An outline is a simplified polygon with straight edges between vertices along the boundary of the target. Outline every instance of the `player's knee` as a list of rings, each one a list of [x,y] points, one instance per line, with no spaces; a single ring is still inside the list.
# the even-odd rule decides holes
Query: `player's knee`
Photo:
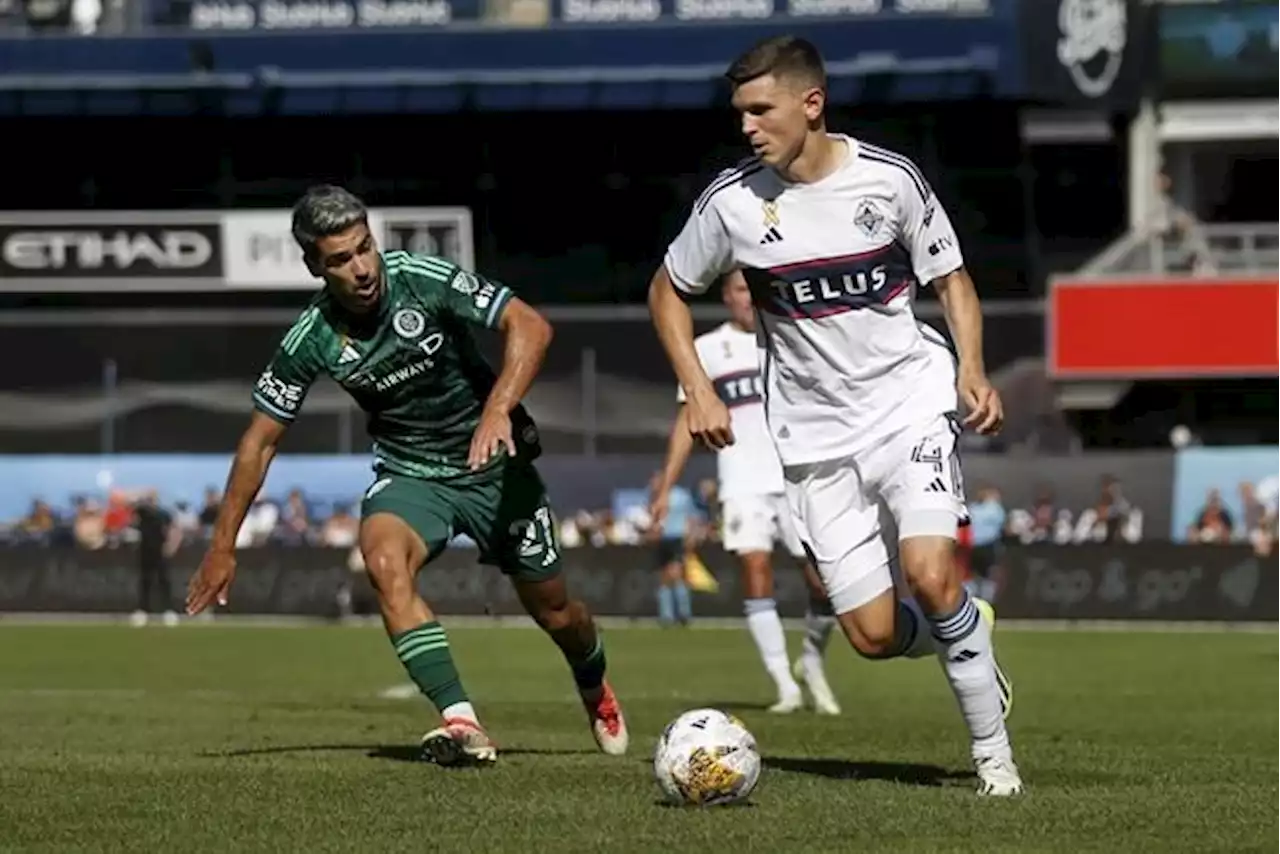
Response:
[[[770,554],[766,552],[749,552],[740,555],[742,570],[742,584],[744,597],[748,599],[771,598],[774,594],[773,575],[770,562]]]
[[[531,615],[537,624],[545,631],[549,633],[554,633],[568,629],[580,622],[581,615],[585,613],[585,606],[575,600],[569,600],[562,602],[543,605],[535,609]]]
[[[413,574],[410,568],[408,556],[397,549],[385,547],[375,547],[365,557],[366,569],[370,582],[383,602],[393,606],[407,604],[414,596]]]
[[[891,655],[894,648],[895,633],[892,622],[885,623],[862,621],[856,623],[847,619],[849,615],[842,615],[840,622],[853,649],[859,656],[869,659],[882,659]]]
[[[901,547],[902,568],[912,592],[929,613],[946,613],[957,604],[960,593],[960,584],[955,570],[954,553],[954,541],[940,537],[920,537],[902,541]]]

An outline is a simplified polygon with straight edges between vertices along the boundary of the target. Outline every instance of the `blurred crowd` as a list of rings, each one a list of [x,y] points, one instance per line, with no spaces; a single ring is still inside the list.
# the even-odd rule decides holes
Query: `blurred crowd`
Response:
[[[1275,552],[1277,541],[1277,507],[1280,490],[1276,477],[1271,477],[1256,484],[1245,482],[1238,485],[1239,506],[1243,508],[1239,518],[1226,506],[1219,489],[1210,489],[1201,508],[1187,530],[1186,537],[1189,542],[1204,543],[1233,543],[1248,542],[1260,556]]]
[[[0,522],[0,543],[13,544],[29,543],[76,547],[93,550],[138,542],[139,506],[158,501],[154,490],[111,490],[104,500],[93,496],[74,496],[67,508],[55,508],[43,499],[34,500],[27,515],[13,523]],[[318,545],[349,548],[357,543],[358,519],[351,504],[310,501],[296,488],[279,500],[263,496],[252,505],[236,539],[239,548],[273,545]],[[217,514],[222,494],[210,486],[198,508],[181,500],[164,509],[169,523],[184,542],[208,540]]]
[[[1144,538],[1143,510],[1126,499],[1121,481],[1109,476],[1101,481],[1096,502],[1083,508],[1066,507],[1056,499],[1052,487],[1042,486],[1028,506],[1008,506],[997,488],[981,485],[971,497],[970,512],[976,523],[962,535],[967,542],[1041,543],[1066,544],[1140,542]],[[87,495],[73,497],[66,508],[56,508],[44,500],[35,500],[24,518],[0,523],[0,544],[32,544],[70,546],[92,550],[134,543],[138,540],[138,507],[158,500],[153,490],[111,490],[104,499]],[[351,548],[358,542],[358,510],[354,504],[314,501],[295,488],[282,498],[262,497],[253,504],[237,537],[238,548],[303,545]],[[1257,484],[1245,483],[1238,486],[1242,514],[1234,513],[1223,503],[1221,492],[1212,489],[1187,533],[1187,541],[1201,543],[1250,543],[1262,555],[1274,550],[1277,533],[1277,490],[1275,477]],[[559,535],[563,548],[643,545],[661,537],[650,519],[646,490],[628,490],[640,500],[616,501],[614,508],[560,512]],[[691,545],[718,541],[720,524],[717,484],[708,478],[689,491],[685,538]],[[208,540],[221,498],[219,490],[208,488],[199,507],[180,501],[164,509],[168,520],[184,543]],[[453,545],[467,545],[468,539],[460,534]]]

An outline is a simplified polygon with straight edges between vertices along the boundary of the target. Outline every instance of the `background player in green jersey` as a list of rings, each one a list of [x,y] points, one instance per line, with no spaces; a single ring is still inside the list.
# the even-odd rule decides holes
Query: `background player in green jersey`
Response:
[[[186,611],[195,615],[216,601],[224,605],[235,573],[234,540],[250,504],[259,491],[282,436],[299,411],[310,386],[322,373],[336,380],[366,412],[373,446],[375,480],[363,496],[360,544],[389,637],[408,674],[442,714],[443,725],[423,738],[424,756],[442,764],[495,761],[497,749],[480,724],[455,668],[445,633],[414,584],[418,570],[443,551],[455,533],[466,533],[479,545],[483,562],[497,565],[513,582],[524,607],[561,649],[572,670],[597,743],[606,754],[624,754],[629,738],[620,708],[605,676],[605,657],[600,638],[585,604],[569,598],[560,571],[559,546],[543,483],[531,461],[540,453],[536,427],[520,403],[541,365],[553,332],[543,317],[504,286],[438,258],[397,251],[381,253],[369,228],[364,203],[343,188],[323,186],[310,189],[294,208],[292,229],[309,270],[326,284],[287,333],[253,391],[255,413],[239,443],[207,555],[190,585]],[[471,332],[476,325],[501,331],[505,345],[501,372],[497,376],[480,354]]]

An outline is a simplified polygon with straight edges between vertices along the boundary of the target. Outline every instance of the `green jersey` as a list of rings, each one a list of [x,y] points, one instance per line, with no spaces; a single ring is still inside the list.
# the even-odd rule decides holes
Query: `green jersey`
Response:
[[[473,473],[466,464],[471,441],[496,375],[477,348],[472,327],[496,328],[512,293],[510,289],[439,258],[400,251],[384,252],[385,288],[375,311],[367,316],[350,314],[323,289],[285,334],[270,364],[257,381],[252,397],[256,409],[285,424],[297,417],[310,386],[324,373],[345,389],[367,415],[376,471],[424,479],[456,482],[489,481],[499,477],[506,458],[502,454],[481,470]],[[539,454],[537,430],[522,406],[511,413],[518,458],[530,460]]]

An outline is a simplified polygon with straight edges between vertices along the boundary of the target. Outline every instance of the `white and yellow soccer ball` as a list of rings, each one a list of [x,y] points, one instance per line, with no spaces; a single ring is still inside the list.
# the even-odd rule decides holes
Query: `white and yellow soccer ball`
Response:
[[[667,801],[673,804],[707,806],[730,804],[745,801],[755,789],[760,777],[762,762],[754,737],[737,717],[715,709],[696,709],[684,713],[668,724],[659,740],[654,757],[654,774]]]

